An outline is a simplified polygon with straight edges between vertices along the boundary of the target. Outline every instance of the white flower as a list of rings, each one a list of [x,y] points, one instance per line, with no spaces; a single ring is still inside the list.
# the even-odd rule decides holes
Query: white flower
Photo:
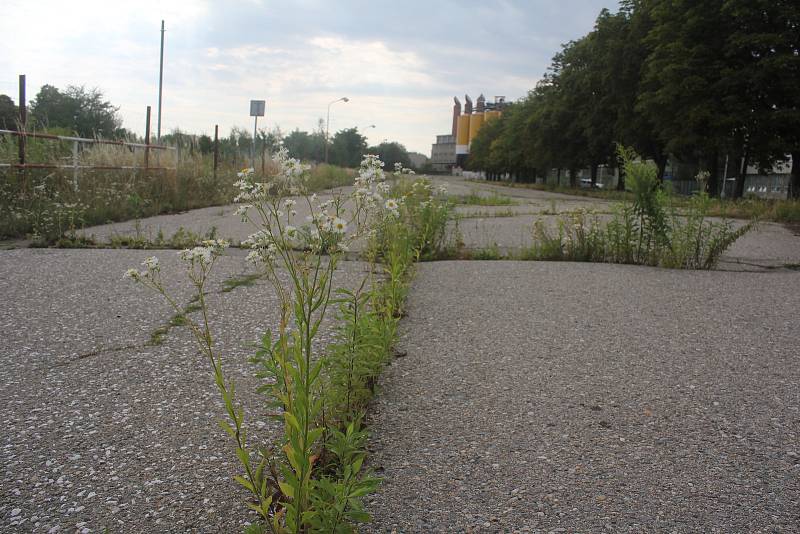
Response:
[[[180,259],[193,263],[196,261],[207,266],[211,263],[213,255],[211,247],[199,246],[191,249],[184,249],[178,253]]]
[[[283,204],[285,208],[291,208],[296,205],[296,200],[292,199],[285,199]]]
[[[159,269],[159,261],[157,257],[153,256],[146,258],[142,264],[144,266],[149,270],[153,271]]]
[[[347,225],[343,219],[337,217],[333,219],[331,224],[332,230],[337,233],[342,234],[346,231]]]
[[[124,273],[123,278],[138,281],[141,279],[141,275],[139,271],[135,269],[129,269]]]
[[[385,203],[385,208],[389,210],[395,211],[397,210],[399,206],[396,200],[392,199],[388,199]]]

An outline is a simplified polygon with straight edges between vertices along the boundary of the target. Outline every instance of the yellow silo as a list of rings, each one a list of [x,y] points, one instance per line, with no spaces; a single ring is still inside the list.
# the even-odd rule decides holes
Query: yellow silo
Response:
[[[456,139],[456,154],[466,154],[468,153],[470,130],[470,115],[465,114],[458,116],[458,121]]]
[[[486,111],[484,114],[484,122],[487,122],[496,118],[500,118],[501,112],[496,110],[489,110],[491,111]]]
[[[469,127],[469,145],[475,137],[482,126],[484,122],[484,113],[475,113],[471,115]]]

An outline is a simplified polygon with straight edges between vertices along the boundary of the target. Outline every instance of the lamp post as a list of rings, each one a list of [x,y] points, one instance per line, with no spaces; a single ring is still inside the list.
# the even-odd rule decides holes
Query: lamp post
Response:
[[[327,113],[326,127],[325,140],[325,163],[328,163],[329,135],[330,107],[335,103],[342,101],[346,103],[350,101],[348,97],[342,97],[333,101],[328,104]]]

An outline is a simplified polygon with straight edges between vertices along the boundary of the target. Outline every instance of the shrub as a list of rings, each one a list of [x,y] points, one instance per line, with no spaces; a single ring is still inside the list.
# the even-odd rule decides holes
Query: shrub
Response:
[[[590,217],[584,210],[556,218],[556,230],[551,230],[541,219],[534,224],[534,244],[525,256],[538,259],[626,263],[688,269],[713,269],[723,253],[740,237],[755,227],[755,220],[736,229],[731,221],[714,222],[707,219],[712,203],[701,184],[701,190],[681,209],[674,204],[669,194],[660,187],[657,178],[657,169],[653,163],[640,161],[632,150],[619,147],[619,154],[626,177],[626,182],[632,193],[631,200],[616,204],[612,212],[611,220],[603,224],[596,215]],[[707,179],[707,172],[698,174],[700,183]]]

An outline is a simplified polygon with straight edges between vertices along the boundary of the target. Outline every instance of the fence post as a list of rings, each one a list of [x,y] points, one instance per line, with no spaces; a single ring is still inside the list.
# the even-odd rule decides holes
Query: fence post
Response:
[[[215,125],[214,141],[213,156],[213,176],[215,183],[217,178],[218,156],[219,153],[218,148],[218,125]]]
[[[73,171],[73,188],[76,193],[79,189],[78,181],[79,165],[79,142],[74,140],[72,149]]]
[[[18,126],[22,135],[18,136],[18,141],[19,163],[24,166],[26,162],[26,139],[25,135],[26,131],[27,112],[26,105],[26,75],[24,74],[19,75],[19,124]],[[24,167],[22,169],[24,172]]]
[[[151,106],[147,106],[146,111],[146,116],[145,139],[145,147],[144,162],[145,172],[147,172],[149,165],[149,156],[150,134],[151,110]]]

